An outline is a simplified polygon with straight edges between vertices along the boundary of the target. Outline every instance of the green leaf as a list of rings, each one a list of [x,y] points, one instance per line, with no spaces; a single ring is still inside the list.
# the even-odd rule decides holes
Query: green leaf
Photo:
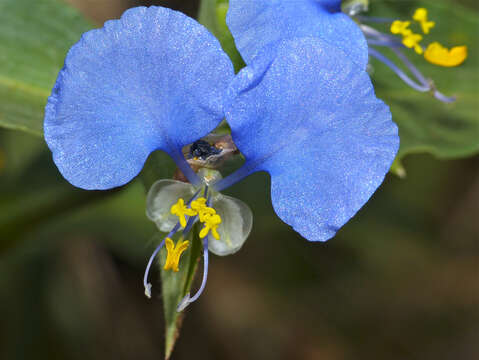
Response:
[[[183,298],[190,290],[197,269],[198,261],[201,255],[202,246],[201,241],[197,235],[199,232],[198,225],[195,225],[189,235],[190,247],[181,257],[180,262],[179,271],[175,272],[170,270],[162,270],[166,260],[166,251],[164,247],[160,252],[161,279],[162,281],[162,294],[165,318],[165,360],[169,359],[171,355],[179,333],[184,314],[184,312],[177,312],[177,306]],[[178,239],[175,236],[175,244]]]
[[[430,64],[421,56],[408,49],[404,50],[408,57],[426,77],[433,80],[438,90],[449,96],[453,95],[457,96],[457,102],[450,104],[445,104],[433,98],[430,94],[420,93],[408,87],[387,67],[376,60],[372,60],[373,72],[372,76],[378,97],[384,100],[391,108],[394,121],[398,124],[401,141],[399,156],[401,158],[410,153],[429,153],[441,158],[457,158],[473,155],[479,151],[479,90],[479,47],[477,43],[477,33],[479,25],[479,15],[474,10],[467,10],[453,1],[426,0],[422,1],[371,1],[369,15],[405,20],[410,20],[416,8],[423,7],[429,10],[429,19],[435,21],[436,25],[429,35],[424,35],[423,46],[437,40],[445,46],[468,45],[469,56],[465,63],[455,68],[445,68]],[[400,63],[392,52],[378,48],[384,54],[400,66]],[[388,33],[388,24],[381,25],[374,24],[375,29]],[[414,28],[416,32],[420,32],[419,28]]]
[[[206,27],[217,37],[221,44],[223,49],[229,56],[234,66],[236,73],[245,66],[244,62],[235,45],[234,40],[226,24],[226,16],[228,8],[228,0],[202,0],[200,6],[198,21]]]
[[[45,104],[69,48],[78,41],[82,33],[93,27],[81,17],[77,11],[57,0],[1,0],[0,5],[0,126],[24,131],[37,135],[42,135],[43,113]]]

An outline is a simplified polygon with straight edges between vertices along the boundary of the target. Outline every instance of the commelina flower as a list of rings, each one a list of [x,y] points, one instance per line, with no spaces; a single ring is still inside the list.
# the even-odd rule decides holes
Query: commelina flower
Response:
[[[179,311],[198,298],[205,287],[208,270],[208,251],[223,256],[238,251],[249,234],[252,224],[252,214],[244,202],[221,194],[223,190],[254,172],[265,171],[271,176],[271,199],[276,214],[309,241],[325,241],[331,238],[367,201],[384,179],[398,149],[399,138],[388,107],[375,97],[373,87],[361,61],[354,60],[346,45],[335,46],[335,41],[321,37],[284,37],[262,47],[248,62],[248,66],[234,76],[232,64],[216,39],[200,24],[180,13],[159,7],[129,9],[119,20],[108,21],[103,28],[87,32],[69,52],[46,107],[44,127],[46,140],[53,154],[53,158],[62,175],[74,185],[86,189],[107,189],[123,185],[137,176],[150,152],[160,149],[169,154],[189,181],[160,180],[153,185],[147,196],[147,216],[168,234],[150,258],[144,280],[146,296],[151,294],[148,272],[158,251],[166,244],[168,254],[164,268],[177,272],[181,255],[189,246],[185,239],[196,220],[203,224],[199,235],[203,240],[203,281],[195,296],[187,294],[178,307]],[[234,142],[246,159],[242,167],[223,179],[217,170],[201,169],[196,173],[184,158],[182,148],[190,143],[208,152],[208,145],[197,141],[213,130],[224,118],[228,121]],[[175,245],[171,236],[180,233],[180,238]]]

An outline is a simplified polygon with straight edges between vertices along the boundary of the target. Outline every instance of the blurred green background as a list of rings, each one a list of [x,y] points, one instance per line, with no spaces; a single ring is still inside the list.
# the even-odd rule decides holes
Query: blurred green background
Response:
[[[325,244],[308,243],[277,218],[270,205],[268,176],[257,173],[227,192],[249,204],[255,214],[253,232],[239,253],[223,258],[212,255],[207,289],[200,299],[188,309],[172,359],[356,360],[369,359],[474,360],[479,353],[479,158],[475,157],[459,160],[438,160],[428,155],[409,155],[403,161],[408,176],[402,180],[390,174],[368,204],[331,240]],[[138,179],[118,191],[90,192],[74,188],[58,174],[43,139],[11,130],[0,130],[0,359],[162,359],[164,349],[164,323],[158,272],[154,272],[155,297],[149,301],[143,294],[142,278],[145,265],[153,248],[154,224],[146,220],[144,188]],[[198,9],[198,1],[68,0],[95,24],[120,16],[130,6],[157,4],[180,10],[194,17]],[[459,2],[477,13],[478,5],[472,0]]]

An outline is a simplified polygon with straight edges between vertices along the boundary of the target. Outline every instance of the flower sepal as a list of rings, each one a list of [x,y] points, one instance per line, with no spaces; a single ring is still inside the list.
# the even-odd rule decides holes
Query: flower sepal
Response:
[[[160,232],[168,233],[175,225],[178,221],[178,217],[171,213],[171,207],[180,199],[188,199],[192,198],[196,191],[194,186],[188,183],[175,180],[163,179],[155,182],[151,187],[147,195],[146,208],[146,214],[148,218],[156,224]]]

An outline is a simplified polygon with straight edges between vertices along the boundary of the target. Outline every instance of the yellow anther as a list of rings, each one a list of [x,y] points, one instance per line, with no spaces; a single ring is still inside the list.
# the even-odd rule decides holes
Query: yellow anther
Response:
[[[198,215],[201,222],[204,222],[204,218],[206,214],[212,215],[216,214],[216,210],[212,208],[207,206],[206,203],[207,200],[203,197],[201,197],[191,203],[191,208],[195,211],[196,211]]]
[[[414,20],[420,23],[422,30],[424,34],[428,34],[431,28],[435,26],[435,22],[431,21],[428,21],[428,17],[427,19],[428,14],[427,9],[423,8],[417,8],[413,16]]]
[[[202,238],[206,237],[210,231],[213,237],[218,240],[221,238],[217,230],[218,225],[222,222],[221,217],[217,214],[215,209],[206,205],[207,201],[203,196],[191,202],[191,208],[196,211],[199,217],[200,222],[205,224],[201,230],[199,235],[201,239]]]
[[[417,10],[416,8],[414,15],[413,14],[413,19],[418,22],[428,21],[427,20],[428,13],[426,8],[419,8]]]
[[[199,237],[202,238],[206,237],[211,230],[212,237],[213,236],[216,240],[220,240],[220,236],[217,230],[218,225],[221,223],[221,217],[217,214],[206,214],[204,217],[204,221],[203,221],[205,225],[200,232]]]
[[[178,216],[179,220],[181,226],[184,227],[186,226],[186,222],[185,215],[188,216],[193,216],[197,215],[197,212],[193,209],[187,208],[182,198],[180,198],[177,203],[172,206],[170,210],[171,214]]]
[[[198,213],[200,222],[204,222],[206,221],[205,218],[207,215],[214,215],[216,214],[216,210],[213,208],[209,207],[205,207],[203,210]]]
[[[391,25],[390,29],[391,33],[396,34],[400,34],[404,36],[408,36],[408,35],[412,34],[412,31],[408,28],[410,24],[410,21],[405,21],[395,20]]]
[[[202,197],[199,198],[191,202],[191,208],[196,211],[198,212],[199,211],[205,207],[206,207],[206,198]]]
[[[423,53],[423,49],[419,44],[419,43],[423,38],[421,35],[417,34],[411,34],[409,35],[404,37],[402,41],[402,42],[405,46],[409,48],[413,48],[417,52],[415,53],[421,54]]]
[[[187,249],[189,245],[189,241],[185,241],[179,240],[176,246],[170,238],[165,238],[165,244],[167,251],[167,258],[164,266],[164,270],[168,270],[170,269],[176,272],[180,271],[178,267],[181,254]]]
[[[436,65],[447,67],[452,67],[457,66],[464,62],[467,57],[467,46],[458,46],[454,47],[449,50],[437,42],[432,42],[427,48],[424,54],[425,59],[429,62]]]

